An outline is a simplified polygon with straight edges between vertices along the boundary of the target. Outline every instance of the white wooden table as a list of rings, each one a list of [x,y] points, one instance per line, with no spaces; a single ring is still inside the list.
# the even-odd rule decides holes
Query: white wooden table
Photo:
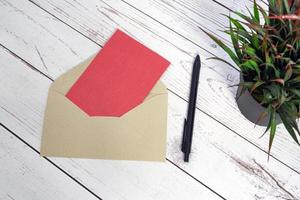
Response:
[[[268,137],[258,139],[265,127],[256,127],[242,116],[237,107],[235,100],[236,88],[227,87],[239,82],[239,71],[217,61],[205,60],[213,54],[227,58],[223,51],[198,29],[199,25],[229,42],[228,37],[218,30],[226,28],[228,21],[221,14],[229,14],[228,9],[246,11],[245,5],[251,6],[250,0],[104,0],[0,0],[0,161],[0,199],[29,200],[105,199],[127,199],[159,200],[174,199],[229,199],[233,200],[248,199],[300,199],[300,148],[292,140],[281,124],[278,129],[272,150],[272,155],[268,163],[267,158]],[[172,64],[162,78],[169,90],[169,105],[167,159],[166,163],[125,161],[117,161],[40,157],[39,153],[43,119],[48,89],[53,80],[66,71],[99,50],[116,28],[120,28],[169,60]],[[192,152],[189,164],[183,162],[180,147],[183,121],[186,111],[192,62],[197,52],[201,55],[203,62],[201,73]]]

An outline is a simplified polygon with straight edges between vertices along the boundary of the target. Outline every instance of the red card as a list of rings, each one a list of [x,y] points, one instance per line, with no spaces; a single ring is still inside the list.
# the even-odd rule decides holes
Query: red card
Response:
[[[143,101],[170,63],[165,59],[124,33],[119,30],[117,30],[76,82],[65,96],[69,99],[84,111],[90,116],[121,116],[143,102]]]

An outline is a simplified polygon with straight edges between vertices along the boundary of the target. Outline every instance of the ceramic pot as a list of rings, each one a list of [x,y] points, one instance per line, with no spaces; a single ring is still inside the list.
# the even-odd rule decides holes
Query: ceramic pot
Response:
[[[248,90],[243,94],[240,97],[240,95],[242,88],[243,87],[239,86],[237,92],[236,96],[237,102],[238,107],[241,112],[247,119],[253,123],[257,123],[256,122],[262,112],[266,111],[266,108],[259,104],[252,96]],[[269,117],[270,116],[268,116],[256,124],[262,126],[267,126],[268,125]],[[282,123],[282,122],[278,114],[276,114],[276,122],[277,124]],[[240,77],[240,82],[242,83],[244,82],[243,77]]]

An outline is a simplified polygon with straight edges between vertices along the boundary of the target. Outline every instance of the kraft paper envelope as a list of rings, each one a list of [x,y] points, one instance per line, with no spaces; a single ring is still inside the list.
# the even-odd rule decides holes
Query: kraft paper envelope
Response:
[[[41,148],[41,155],[47,156],[68,157],[88,158],[111,159],[134,160],[165,161],[166,145],[167,113],[167,91],[162,82],[158,81],[146,97],[143,102],[120,117],[114,117],[90,116],[67,98],[66,94],[91,62],[94,58],[90,58],[57,79],[50,87],[45,115]]]

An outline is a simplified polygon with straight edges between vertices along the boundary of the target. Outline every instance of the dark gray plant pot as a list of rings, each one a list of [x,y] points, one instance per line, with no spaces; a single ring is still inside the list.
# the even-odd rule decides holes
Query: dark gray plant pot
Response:
[[[240,96],[237,100],[237,104],[242,114],[249,120],[254,123],[256,123],[257,120],[262,112],[266,110],[266,108],[259,104],[251,95],[249,91],[246,91],[245,93]],[[270,116],[268,116],[256,124],[262,126],[267,126],[268,125],[269,117]],[[278,114],[276,114],[276,122],[277,124],[282,123],[282,122]],[[237,92],[236,98],[240,95],[242,87],[240,86],[239,85]],[[242,83],[244,81],[242,77],[241,76],[240,81]]]

